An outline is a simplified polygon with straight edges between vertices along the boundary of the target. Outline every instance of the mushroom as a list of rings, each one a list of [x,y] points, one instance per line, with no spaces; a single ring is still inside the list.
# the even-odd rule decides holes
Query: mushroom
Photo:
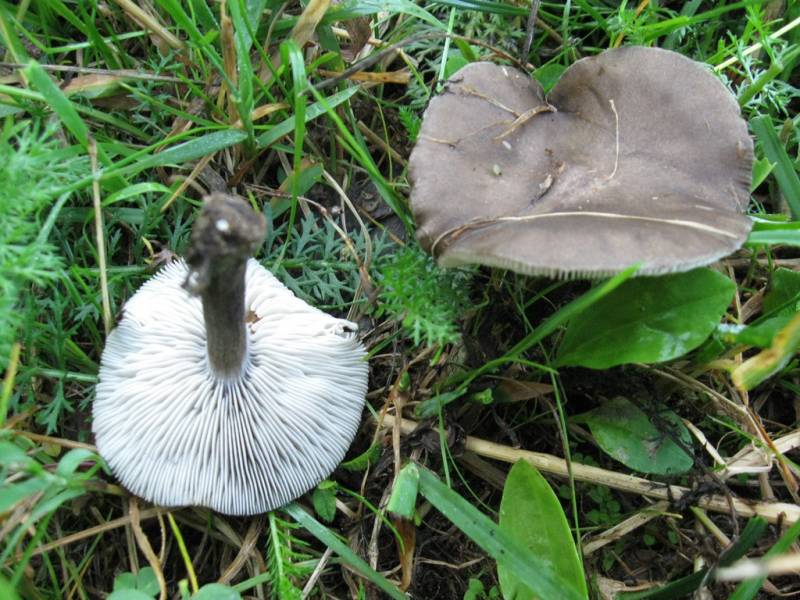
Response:
[[[192,232],[188,256],[164,267],[126,303],[121,321],[108,337],[102,358],[93,410],[93,429],[99,451],[126,489],[152,502],[166,506],[201,505],[229,515],[244,515],[265,512],[291,501],[327,477],[343,458],[359,426],[367,388],[368,367],[364,349],[356,337],[356,324],[327,315],[299,299],[250,256],[264,240],[265,220],[237,197],[216,193],[206,198]]]
[[[743,214],[749,199],[753,145],[735,99],[704,66],[669,50],[627,46],[580,60],[567,69],[546,100],[541,85],[516,69],[484,62],[472,63],[456,73],[426,111],[418,141],[410,157],[411,199],[421,245],[435,256],[442,266],[476,263],[546,276],[599,277],[613,274],[640,262],[639,275],[684,271],[710,263],[734,251],[745,241],[752,221]]]

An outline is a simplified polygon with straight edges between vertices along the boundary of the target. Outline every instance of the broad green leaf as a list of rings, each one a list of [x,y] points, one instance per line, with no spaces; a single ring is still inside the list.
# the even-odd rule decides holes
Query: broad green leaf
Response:
[[[614,458],[632,469],[645,473],[668,475],[674,475],[688,471],[693,466],[693,458],[681,446],[691,452],[692,440],[691,435],[675,412],[660,409],[657,416],[662,423],[655,423],[641,410],[627,399],[619,397],[606,402],[598,408],[578,416],[576,420],[587,423],[595,439],[604,451]]]
[[[603,369],[622,364],[643,362],[648,363],[667,361],[683,355],[697,347],[714,331],[729,305],[735,289],[733,282],[723,275],[711,269],[703,268],[680,274],[658,277],[644,277],[627,281],[569,322],[556,362],[560,366],[580,366]]]
[[[420,468],[420,491],[433,506],[509,572],[513,573],[519,580],[541,598],[545,599],[574,600],[581,600],[586,597],[581,594],[540,557],[531,555],[523,545],[503,531],[494,522],[442,482],[428,469]]]
[[[17,445],[5,440],[0,440],[0,466],[7,468],[11,467],[17,469],[25,469],[35,463],[34,459],[27,455],[25,451]]]
[[[535,468],[524,460],[520,460],[511,468],[504,487],[500,508],[499,529],[524,546],[530,556],[540,557],[564,581],[572,583],[576,593],[584,598],[588,597],[583,568],[563,508],[548,482]],[[500,585],[504,598],[522,600],[538,597],[499,561],[498,570]]]
[[[509,362],[513,362],[532,347],[551,334],[564,324],[576,318],[600,301],[610,295],[632,277],[638,269],[639,265],[634,265],[611,278],[595,286],[581,296],[560,308],[552,315],[513,347],[502,357],[489,361],[479,368],[474,370],[467,375],[453,377],[456,381],[463,379],[460,387],[463,388],[477,377]]]
[[[211,583],[201,587],[196,594],[192,596],[192,600],[241,600],[241,595],[234,589],[225,585],[215,583]]]

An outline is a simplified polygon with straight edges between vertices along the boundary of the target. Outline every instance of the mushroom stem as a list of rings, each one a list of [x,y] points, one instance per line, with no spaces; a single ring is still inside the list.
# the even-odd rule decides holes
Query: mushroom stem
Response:
[[[226,264],[223,269],[218,261],[210,268],[208,285],[200,294],[202,302],[207,339],[207,349],[210,366],[215,373],[224,377],[234,377],[240,374],[247,354],[247,335],[245,319],[245,277],[247,260],[239,260],[235,265]]]
[[[208,360],[213,372],[220,377],[236,377],[240,375],[247,355],[247,331],[245,319],[245,278],[248,259],[263,241],[266,229],[265,221],[262,215],[255,213],[247,203],[236,197],[223,194],[212,194],[204,199],[203,208],[192,230],[191,244],[186,256],[191,271],[184,285],[190,292],[201,296],[206,332]]]

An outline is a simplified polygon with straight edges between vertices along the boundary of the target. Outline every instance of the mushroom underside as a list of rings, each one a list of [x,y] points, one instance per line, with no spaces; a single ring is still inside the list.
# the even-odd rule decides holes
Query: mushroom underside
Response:
[[[353,334],[354,324],[332,317],[302,302],[254,260],[248,261],[246,274],[247,356],[241,376],[225,378],[214,375],[209,367],[201,301],[181,288],[189,270],[183,261],[171,264],[144,285],[126,305],[122,321],[110,335],[103,355],[94,409],[94,429],[98,450],[127,489],[151,501],[165,506],[202,505],[226,514],[243,515],[265,512],[294,499],[328,476],[343,458],[359,426],[367,385],[367,366],[364,349]]]

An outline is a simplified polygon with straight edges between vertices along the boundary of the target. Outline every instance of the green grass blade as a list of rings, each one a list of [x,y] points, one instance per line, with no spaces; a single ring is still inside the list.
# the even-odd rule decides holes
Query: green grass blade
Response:
[[[770,558],[788,552],[790,548],[800,535],[800,520],[791,526],[775,544],[764,556],[764,558]],[[744,581],[738,585],[729,600],[749,600],[755,597],[767,577],[762,577]]]
[[[493,558],[516,576],[518,580],[528,587],[540,598],[558,598],[562,600],[581,600],[581,596],[570,583],[557,576],[550,565],[539,557],[530,555],[520,543],[510,537],[491,520],[441,481],[428,469],[420,468],[419,490],[433,506]]]
[[[533,346],[555,331],[571,319],[579,314],[612,291],[635,274],[640,265],[634,265],[604,282],[594,287],[580,297],[561,308],[546,321],[526,336],[504,355],[488,362],[478,369],[452,379],[447,383],[462,382],[460,387],[464,388],[476,378],[509,362],[513,362]]]
[[[248,134],[238,129],[227,129],[210,133],[172,147],[157,154],[152,154],[137,162],[123,169],[125,173],[136,172],[155,167],[173,164],[181,165],[189,161],[194,160],[232,146],[245,140]]]
[[[352,86],[342,91],[332,95],[324,99],[324,104],[321,100],[308,106],[303,120],[307,123],[317,118],[323,114],[328,110],[334,108],[339,105],[348,100],[359,91],[359,86]],[[264,148],[270,146],[281,138],[290,133],[295,129],[295,116],[293,115],[275,126],[265,133],[259,136],[256,141],[259,148]]]
[[[315,537],[339,555],[344,562],[392,598],[398,600],[406,600],[407,596],[383,576],[370,568],[368,564],[358,556],[330,530],[305,511],[302,507],[293,502],[283,507],[283,510]]]
[[[800,219],[800,180],[791,159],[788,155],[774,128],[770,116],[762,115],[751,120],[752,129],[761,143],[766,157],[770,162],[775,163],[774,172],[775,177],[795,220]]]
[[[55,84],[41,66],[35,61],[31,61],[23,70],[31,84],[40,92],[47,103],[57,115],[64,125],[84,149],[88,148],[89,133],[86,125],[71,102]]]

